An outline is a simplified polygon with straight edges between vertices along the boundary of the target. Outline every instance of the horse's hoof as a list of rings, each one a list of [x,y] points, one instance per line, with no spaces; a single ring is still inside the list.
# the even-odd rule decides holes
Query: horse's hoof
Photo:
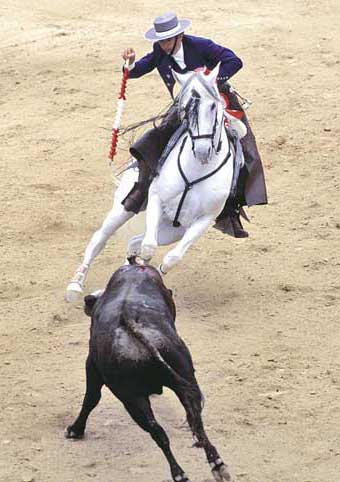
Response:
[[[67,288],[65,296],[65,300],[70,303],[71,303],[75,302],[79,300],[80,296],[83,292],[83,290],[80,284],[76,282],[70,282]]]
[[[80,439],[84,437],[84,432],[80,433],[78,433],[74,430],[72,426],[68,426],[65,430],[64,434],[65,438],[70,439]]]
[[[151,245],[143,245],[141,249],[141,252],[140,257],[145,261],[150,261],[154,255],[156,250],[155,246]]]
[[[85,264],[81,264],[76,271],[74,277],[70,282],[67,288],[65,298],[67,302],[74,302],[78,300],[79,296],[83,292],[83,288],[89,269],[89,265]]]
[[[181,259],[181,257],[177,255],[172,255],[168,253],[164,258],[162,264],[161,263],[161,268],[164,274],[167,274]]]
[[[166,275],[167,274],[167,270],[166,272],[162,264],[160,264],[157,269],[158,273],[162,276]]]

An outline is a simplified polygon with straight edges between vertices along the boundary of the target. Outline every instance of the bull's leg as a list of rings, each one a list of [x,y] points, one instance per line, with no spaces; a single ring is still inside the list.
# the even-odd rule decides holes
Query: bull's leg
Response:
[[[154,255],[158,244],[157,241],[159,226],[161,219],[162,213],[161,202],[158,193],[152,189],[154,185],[151,185],[149,192],[148,202],[147,206],[146,215],[146,230],[144,238],[141,247],[141,258],[146,261],[150,261]]]
[[[86,391],[82,407],[78,417],[72,425],[68,426],[65,432],[65,438],[80,438],[84,435],[87,419],[90,413],[96,406],[99,402],[101,397],[101,389],[103,385],[103,381],[101,376],[97,370],[89,354],[86,363]]]
[[[176,228],[166,223],[162,223],[159,227],[157,242],[159,246],[163,246],[171,244],[180,240],[183,236],[186,230],[181,226]],[[142,242],[144,238],[144,233],[133,237],[129,240],[128,245],[127,257],[138,256],[140,255]]]
[[[185,253],[194,241],[196,241],[204,232],[209,226],[214,218],[210,216],[202,216],[193,223],[186,231],[183,237],[178,243],[163,259],[160,269],[165,274],[182,259]]]
[[[133,400],[123,401],[125,407],[135,422],[144,430],[148,432],[163,452],[169,463],[172,477],[175,482],[189,482],[189,481],[184,472],[175,459],[170,448],[170,444],[169,439],[163,428],[158,424],[155,418],[148,398],[137,398]]]
[[[205,432],[201,415],[201,402],[200,398],[188,393],[187,389],[178,389],[178,387],[174,390],[185,409],[188,423],[197,442],[197,446],[201,447],[204,449],[206,456],[214,477],[217,482],[221,482],[226,481],[231,482],[231,477],[228,468],[224,463],[216,449],[209,440]]]

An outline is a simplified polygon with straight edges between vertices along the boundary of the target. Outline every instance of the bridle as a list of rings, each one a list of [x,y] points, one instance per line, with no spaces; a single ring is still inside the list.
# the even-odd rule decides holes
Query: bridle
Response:
[[[215,121],[214,122],[212,132],[207,134],[200,134],[194,135],[190,127],[188,115],[188,109],[186,109],[184,117],[181,119],[186,121],[187,125],[187,131],[189,135],[184,136],[179,151],[177,162],[178,169],[185,186],[179,202],[173,222],[173,227],[179,227],[181,224],[179,219],[183,204],[188,193],[195,185],[209,178],[217,173],[228,161],[231,156],[230,143],[228,146],[228,151],[223,159],[216,168],[203,176],[191,181],[186,176],[181,164],[181,156],[188,138],[190,136],[192,143],[192,150],[194,154],[194,141],[197,139],[210,139],[213,150],[217,153],[220,151],[222,143],[221,139],[224,126],[223,118],[221,122],[221,129],[217,148],[215,147],[214,142],[217,128],[218,116],[218,110],[216,109]],[[215,100],[221,103],[223,103],[216,92],[212,89],[210,90],[200,78],[201,82]],[[183,89],[185,89],[192,78],[191,75],[186,83],[182,88],[182,91],[179,98],[178,105],[179,112],[181,112],[181,102],[183,98]],[[192,96],[195,100],[199,102],[199,97]]]
[[[192,132],[191,127],[190,129],[189,119],[187,119],[188,127],[187,125],[187,130],[189,134],[190,138],[192,142],[192,151],[194,152],[195,147],[194,142],[195,140],[202,139],[210,139],[212,147],[215,153],[219,153],[221,146],[221,137],[222,131],[221,131],[218,144],[217,143],[217,147],[215,147],[214,142],[215,137],[217,128],[217,117],[218,113],[216,111],[215,120],[213,126],[212,132],[207,134],[202,134],[194,135]],[[199,129],[198,127],[198,131],[199,133]]]
[[[221,140],[223,124],[223,120],[221,123],[221,128],[218,142],[216,147],[214,142],[216,134],[218,121],[218,111],[216,108],[216,114],[211,133],[201,134],[199,132],[199,127],[197,121],[197,126],[198,134],[194,134],[190,126],[190,121],[187,108],[184,109],[185,113],[182,119],[187,121],[187,130],[191,140],[192,144],[192,150],[194,153],[195,147],[194,140],[205,139],[210,139],[211,141],[212,148],[215,154],[219,152],[221,148]],[[213,97],[217,103],[221,103],[222,101],[214,90],[206,85],[199,76],[197,78],[205,88],[209,94],[209,95]],[[185,84],[182,89],[182,93],[180,94],[178,107],[181,112],[181,102],[183,98],[184,93],[193,77],[191,75]],[[198,104],[201,98],[193,95],[192,95],[187,105],[194,103]]]

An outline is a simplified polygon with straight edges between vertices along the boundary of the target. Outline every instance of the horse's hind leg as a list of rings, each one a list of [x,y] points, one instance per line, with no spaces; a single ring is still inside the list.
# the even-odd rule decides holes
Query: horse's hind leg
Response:
[[[135,422],[144,430],[149,433],[158,446],[163,452],[169,463],[172,477],[175,482],[189,482],[189,480],[182,469],[177,462],[170,448],[170,444],[169,439],[163,428],[158,423],[155,418],[148,398],[135,398],[137,399],[122,400],[126,409]]]
[[[201,398],[193,392],[193,393],[188,392],[188,390],[178,387],[175,390],[176,394],[184,407],[186,412],[188,423],[196,440],[196,445],[203,448],[214,477],[217,482],[222,482],[224,481],[231,482],[231,477],[227,467],[224,463],[216,449],[211,443],[205,432],[201,415]],[[200,393],[199,388],[197,384],[197,392]]]
[[[94,365],[93,361],[89,355],[86,362],[86,391],[81,411],[79,415],[73,424],[67,427],[65,434],[65,438],[81,438],[84,434],[87,420],[90,413],[96,406],[99,402],[101,397],[101,389],[103,385],[103,381],[101,376]]]

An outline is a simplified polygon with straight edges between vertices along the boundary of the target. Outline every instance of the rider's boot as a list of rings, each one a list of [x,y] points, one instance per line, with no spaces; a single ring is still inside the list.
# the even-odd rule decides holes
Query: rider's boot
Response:
[[[259,152],[254,134],[248,120],[247,116],[242,107],[237,96],[230,87],[229,85],[225,84],[219,87],[220,91],[228,96],[229,102],[229,108],[235,110],[242,111],[243,115],[241,120],[247,129],[247,134],[240,140],[245,161],[245,165],[240,174],[243,174],[244,178],[238,187],[237,199],[241,196],[241,205],[250,205],[267,204],[267,197],[261,157]],[[239,187],[243,188],[240,191]],[[245,197],[245,191],[246,193],[246,200]]]
[[[84,285],[89,269],[89,265],[81,264],[77,269],[75,273],[73,278],[67,287],[65,298],[67,302],[73,302],[77,301],[80,295],[82,294]]]
[[[240,219],[241,215],[246,218],[242,206],[230,206],[227,202],[223,210],[220,214],[216,220],[214,227],[224,233],[237,238],[245,238],[249,236],[248,232],[244,229]]]
[[[135,183],[133,188],[122,202],[126,210],[138,214],[141,209],[146,201],[147,200],[148,190],[151,183],[152,179],[151,173],[147,163],[141,160],[138,164],[139,166],[139,170],[138,181]]]
[[[246,205],[244,194],[245,188],[245,183],[248,175],[244,166],[240,172],[237,183],[236,197],[228,198],[223,209],[217,218],[214,227],[224,233],[237,238],[245,238],[249,236],[248,232],[243,227],[240,219],[240,215],[249,222],[249,220],[242,206]]]

